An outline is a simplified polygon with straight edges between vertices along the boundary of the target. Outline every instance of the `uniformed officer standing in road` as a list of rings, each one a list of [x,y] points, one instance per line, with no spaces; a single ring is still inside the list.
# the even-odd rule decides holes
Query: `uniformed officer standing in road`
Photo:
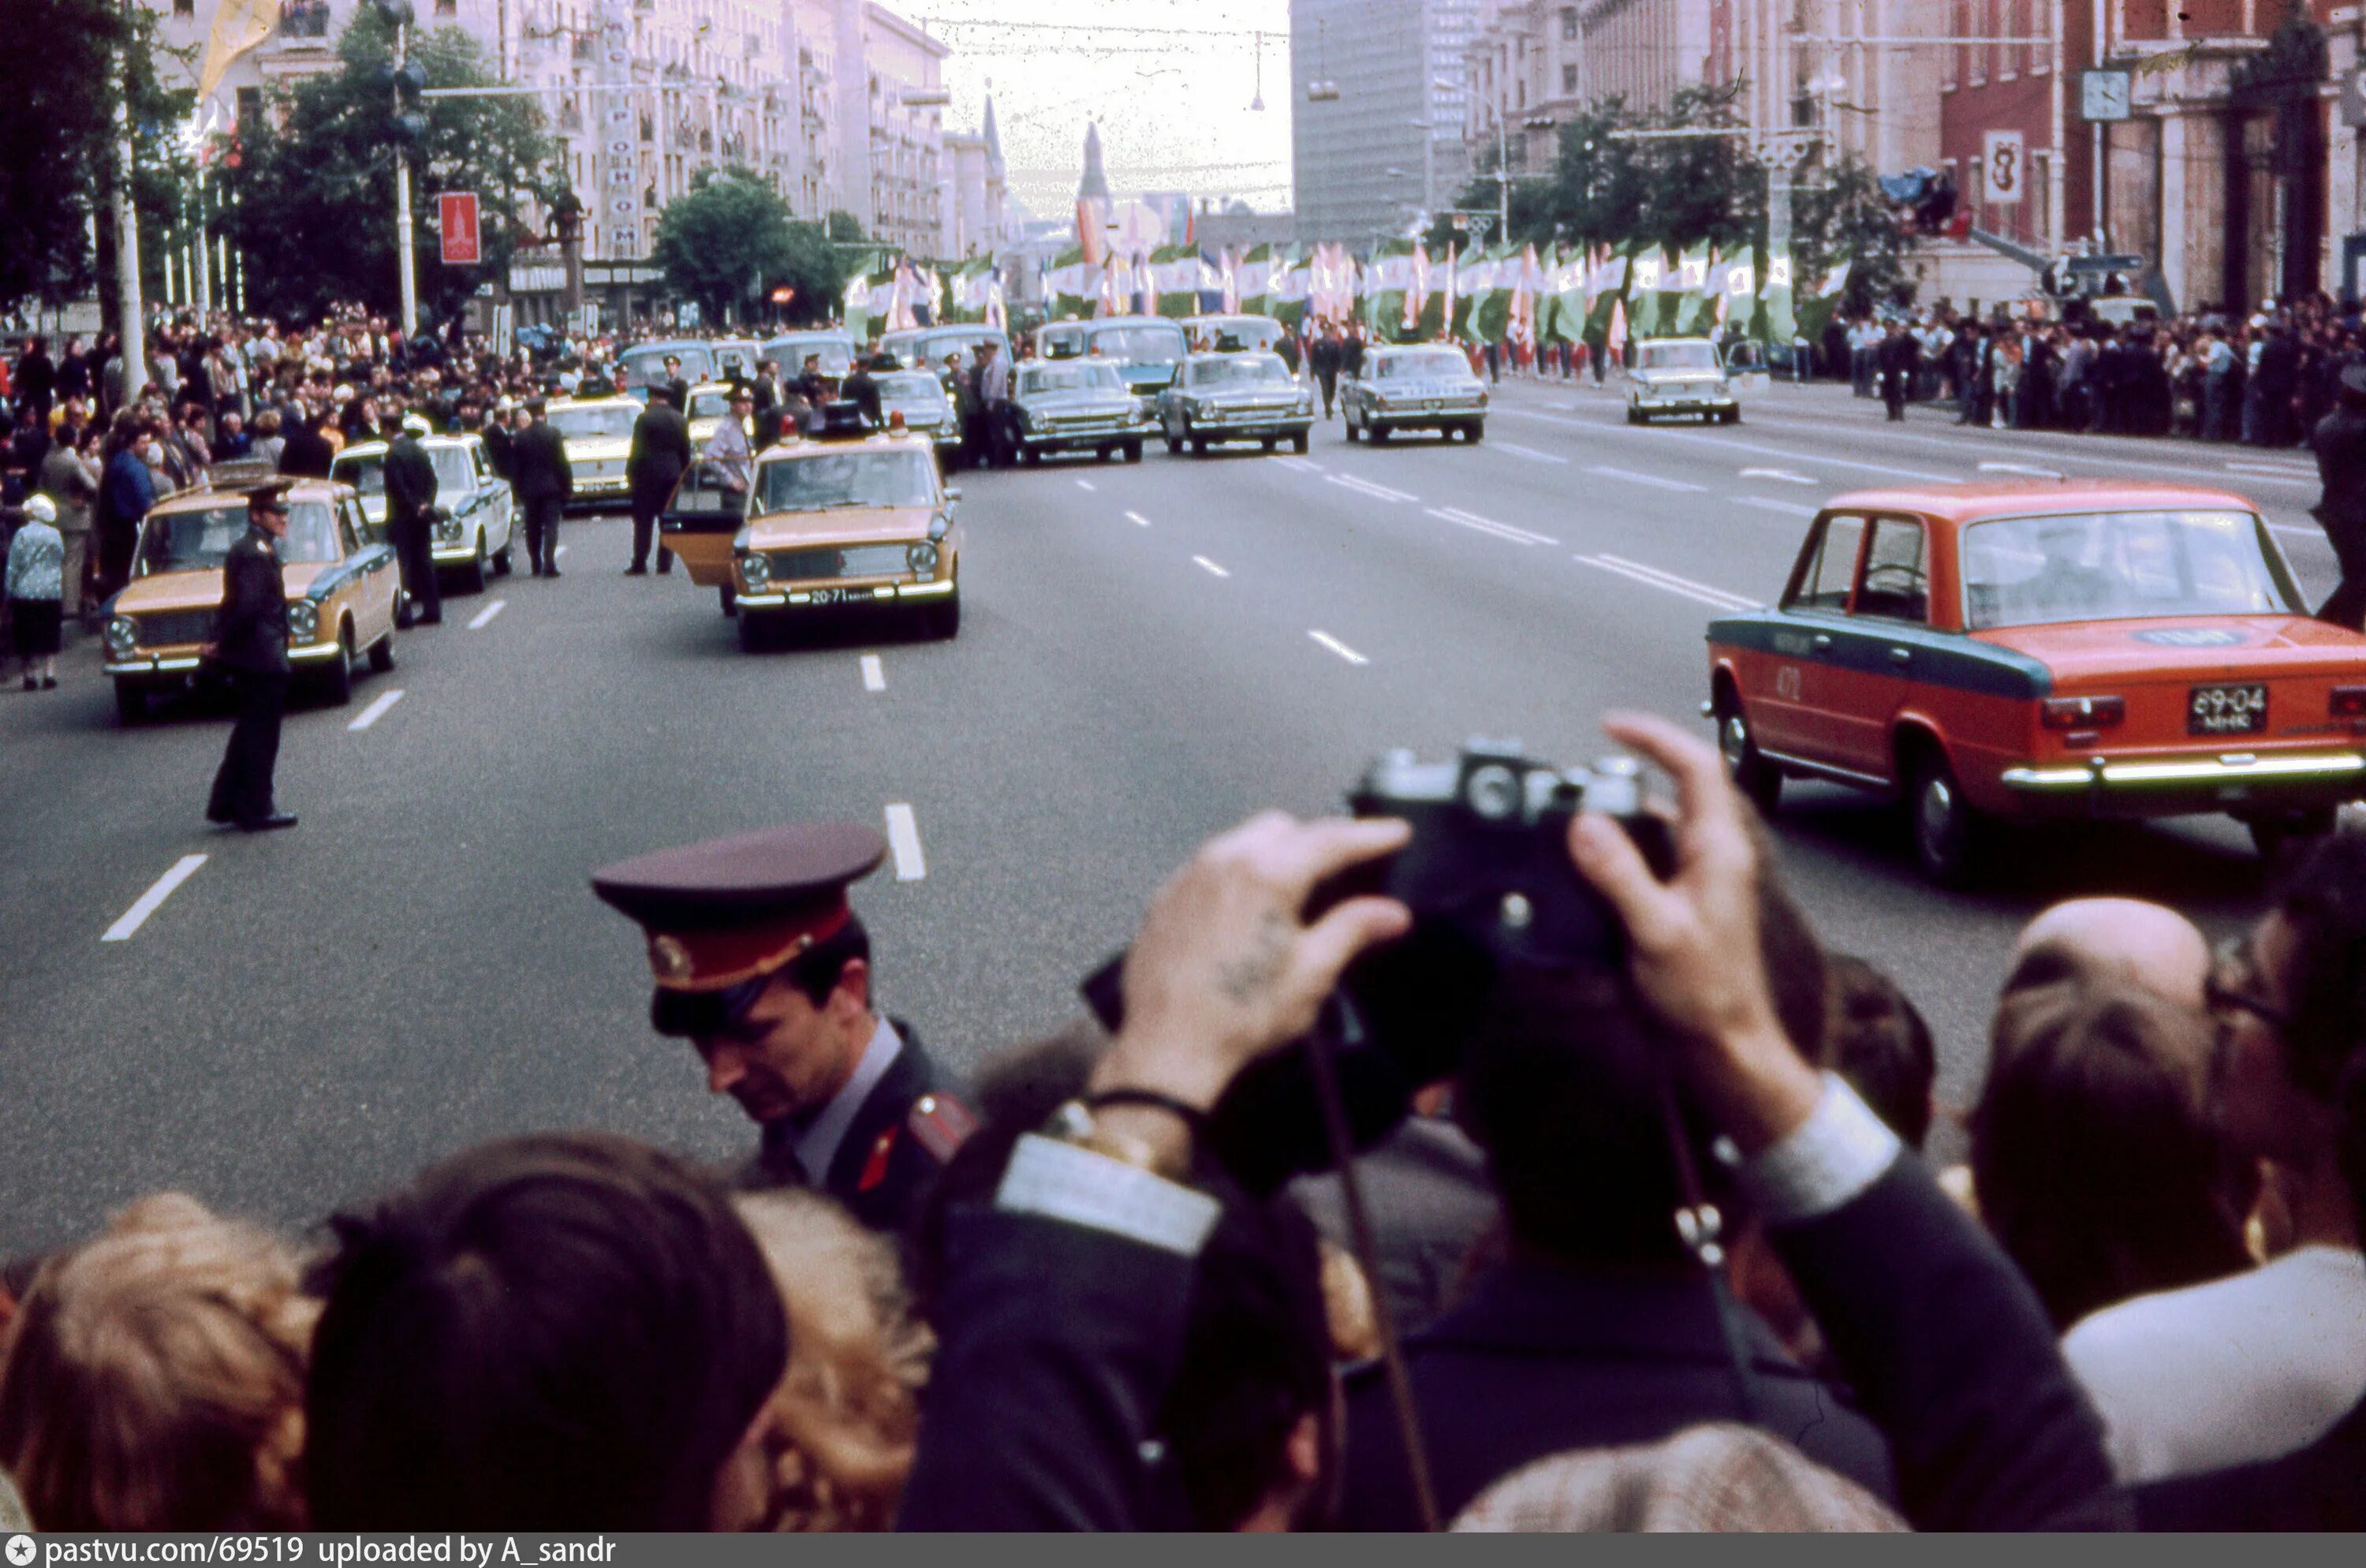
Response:
[[[236,697],[237,715],[206,812],[209,821],[253,832],[294,827],[299,819],[275,805],[274,777],[289,671],[287,618],[284,576],[276,545],[288,530],[286,486],[270,483],[248,494],[248,531],[231,545],[224,563],[225,593],[205,656],[227,672]]]
[[[975,1123],[907,1024],[880,1016],[873,1003],[869,936],[848,903],[847,887],[879,866],[887,848],[876,831],[849,824],[799,824],[659,852],[603,868],[592,877],[596,895],[644,926],[656,987],[650,1021],[659,1033],[691,1040],[706,1064],[711,1091],[730,1094],[762,1129],[760,1152],[738,1177],[742,1187],[811,1186],[846,1205],[863,1224],[886,1233],[905,1230],[939,1172]]]
[[[2315,511],[2340,564],[2341,581],[2316,615],[2320,620],[2358,630],[2366,628],[2366,361],[2353,361],[2340,371],[2337,407],[2318,423],[2311,436],[2323,486],[2322,497]]]
[[[647,406],[635,421],[626,468],[633,518],[632,558],[625,575],[645,575],[660,513],[692,458],[691,439],[683,412],[673,404],[671,388],[652,389]],[[660,541],[657,545],[659,574],[670,573],[673,557]]]
[[[434,509],[438,483],[434,465],[419,439],[429,432],[428,421],[415,412],[403,417],[398,437],[388,449],[383,467],[389,536],[398,554],[404,597],[397,625],[440,625],[440,595],[432,552]]]

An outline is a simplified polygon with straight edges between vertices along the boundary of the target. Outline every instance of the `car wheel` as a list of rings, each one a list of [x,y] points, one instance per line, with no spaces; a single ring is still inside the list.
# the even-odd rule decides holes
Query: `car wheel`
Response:
[[[1029,446],[1021,448],[1021,462],[1028,467],[1036,467],[1041,465],[1043,456],[1042,450],[1039,447]]]
[[[740,648],[745,652],[757,652],[765,650],[771,643],[770,628],[767,616],[752,614],[738,615],[738,636]]]
[[[727,583],[719,586],[718,592],[721,613],[727,617],[732,617],[738,615],[735,588],[730,584]]]
[[[2287,863],[2314,841],[2334,832],[2338,823],[2338,807],[2327,806],[2247,818],[2245,824],[2261,858],[2276,868]]]
[[[1138,438],[1127,442],[1123,448],[1124,461],[1130,464],[1139,464],[1144,458],[1144,443]]]
[[[1262,454],[1268,455],[1274,454],[1278,443],[1273,439],[1266,439],[1260,442]]]
[[[1352,419],[1343,421],[1345,439],[1350,444],[1356,443],[1358,438],[1358,427]]]
[[[956,593],[941,604],[929,606],[922,612],[924,635],[939,640],[951,640],[957,637],[961,616],[960,595]]]
[[[1723,412],[1721,415],[1721,423],[1729,425],[1739,423],[1739,409]]]
[[[390,626],[386,634],[368,649],[368,661],[372,671],[382,674],[391,671],[395,666],[395,632]]]
[[[497,575],[506,577],[512,573],[512,544],[505,542],[503,547],[492,555],[491,559],[493,568]]]
[[[1963,795],[1959,783],[1944,755],[1933,747],[1925,747],[1914,759],[1909,775],[1908,807],[1916,857],[1927,877],[1943,886],[1959,887],[1970,881],[1981,833],[1980,819]]]
[[[461,572],[458,587],[466,593],[482,593],[486,584],[489,562],[486,536],[480,528],[476,535],[476,550],[474,558]]]
[[[1464,440],[1471,444],[1478,444],[1483,440],[1484,431],[1483,422],[1474,422],[1464,425],[1463,430]]]
[[[118,680],[114,686],[118,715],[121,724],[128,728],[142,725],[150,716],[150,705],[147,692],[141,686],[131,682]]]
[[[351,700],[354,678],[355,646],[350,622],[341,625],[339,634],[339,652],[321,677],[321,689],[323,699],[330,705],[346,705]]]
[[[1309,432],[1300,431],[1291,437],[1291,449],[1295,454],[1303,455],[1308,452],[1310,442]]]
[[[1771,816],[1777,806],[1784,781],[1780,771],[1761,753],[1737,698],[1721,692],[1717,705],[1718,743],[1727,769],[1737,789],[1754,804],[1762,815]]]
[[[1388,427],[1375,424],[1367,427],[1367,434],[1371,443],[1375,445],[1386,444],[1391,433]]]
[[[1174,434],[1170,434],[1165,436],[1165,444],[1170,455],[1178,455],[1182,452],[1183,443],[1181,438]]]
[[[1204,456],[1208,448],[1209,444],[1207,438],[1195,435],[1190,438],[1189,444],[1194,456]]]
[[[1115,451],[1114,447],[1103,446],[1096,449],[1095,457],[1098,462],[1106,463],[1111,460]]]
[[[1643,423],[1639,409],[1630,404],[1626,411],[1626,423],[1630,425],[1638,425]]]

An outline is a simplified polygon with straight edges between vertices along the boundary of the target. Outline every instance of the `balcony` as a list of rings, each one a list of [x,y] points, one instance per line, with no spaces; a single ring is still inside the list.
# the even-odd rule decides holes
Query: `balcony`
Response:
[[[329,39],[332,20],[328,0],[282,0],[276,28],[277,38],[293,41],[321,41]]]

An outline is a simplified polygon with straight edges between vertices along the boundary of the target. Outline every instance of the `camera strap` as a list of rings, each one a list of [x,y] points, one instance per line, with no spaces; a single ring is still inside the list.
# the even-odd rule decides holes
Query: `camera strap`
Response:
[[[1659,1100],[1684,1206],[1676,1210],[1673,1219],[1681,1240],[1700,1266],[1708,1287],[1733,1379],[1735,1398],[1743,1423],[1760,1426],[1761,1408],[1751,1367],[1749,1342],[1740,1303],[1734,1298],[1725,1274],[1726,1251],[1722,1240],[1723,1215],[1706,1198],[1678,1106],[1672,1078],[1664,1070],[1659,1076]]]
[[[1307,1054],[1323,1115],[1332,1164],[1339,1176],[1355,1254],[1368,1281],[1384,1372],[1421,1529],[1434,1534],[1440,1525],[1428,1464],[1391,1303],[1381,1282],[1377,1248],[1356,1167],[1347,1118],[1326,1031],[1317,1027],[1307,1035]]]

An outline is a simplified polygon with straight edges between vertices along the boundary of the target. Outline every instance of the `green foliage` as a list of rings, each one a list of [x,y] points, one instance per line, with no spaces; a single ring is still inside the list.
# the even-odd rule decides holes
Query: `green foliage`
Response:
[[[1880,190],[1875,172],[1852,156],[1833,166],[1822,180],[1804,185],[1794,197],[1794,247],[1797,264],[1796,274],[1803,289],[1820,284],[1830,267],[1842,261],[1853,261],[1851,275],[1839,302],[1842,317],[1869,311],[1876,302],[1911,303],[1912,288],[1903,261],[1909,240],[1901,233],[1890,203]]]
[[[835,308],[849,271],[820,225],[794,220],[785,198],[758,174],[742,166],[701,172],[690,191],[669,204],[660,216],[652,260],[664,271],[670,291],[697,304],[705,319],[720,324],[736,310],[742,321],[768,308],[760,304],[773,288],[786,285],[795,291],[785,311],[798,321],[826,319]],[[847,213],[832,213],[829,227],[834,231],[853,222]]]
[[[388,135],[395,99],[386,73],[392,61],[393,30],[375,11],[360,9],[338,42],[339,68],[276,94],[262,124],[244,128],[240,166],[228,179],[237,201],[223,217],[244,254],[247,305],[276,314],[310,318],[338,300],[355,300],[391,316],[399,299],[395,226],[395,149]],[[528,98],[425,99],[426,128],[412,153],[415,259],[422,329],[456,315],[480,281],[500,277],[518,244],[530,239],[519,214],[531,199],[548,206],[569,195],[541,110]],[[412,33],[408,55],[422,66],[430,88],[494,85],[495,75],[479,44],[458,28]],[[438,192],[471,191],[479,195],[483,265],[445,268],[440,262],[433,223]]]
[[[105,197],[117,153],[113,118],[118,99],[118,59],[124,42],[124,14],[115,0],[0,0],[0,302],[34,296],[52,302],[89,295],[97,285],[102,261],[111,270],[111,258],[95,254],[90,241],[93,220],[106,233]],[[187,89],[167,89],[158,78],[154,13],[139,6],[131,11],[130,87],[135,199],[143,220],[143,255],[152,277],[161,277],[160,236],[174,219],[190,164],[176,138],[194,96]]]

